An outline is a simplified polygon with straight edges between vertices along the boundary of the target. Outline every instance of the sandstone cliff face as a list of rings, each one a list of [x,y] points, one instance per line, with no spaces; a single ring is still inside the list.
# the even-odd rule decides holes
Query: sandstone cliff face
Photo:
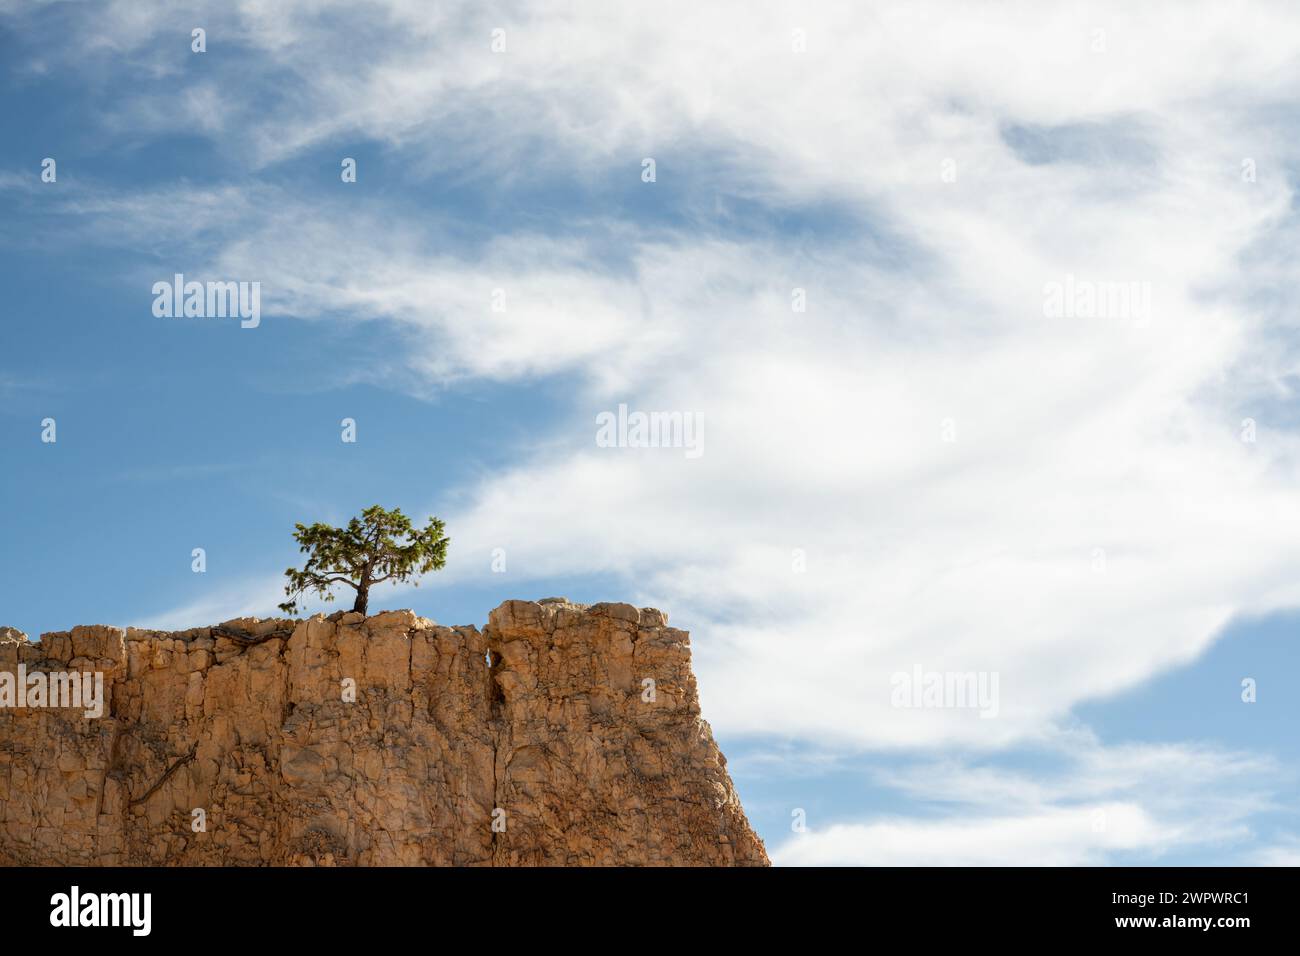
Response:
[[[0,864],[197,865],[766,865],[766,852],[748,824],[697,700],[687,633],[668,627],[661,612],[621,604],[575,605],[553,598],[543,602],[509,601],[493,611],[485,629],[440,626],[406,611],[289,621],[242,619],[218,627],[171,633],[94,626],[46,635],[36,645],[11,632],[0,636],[0,671],[103,671],[106,705],[99,720],[72,709],[0,708]]]

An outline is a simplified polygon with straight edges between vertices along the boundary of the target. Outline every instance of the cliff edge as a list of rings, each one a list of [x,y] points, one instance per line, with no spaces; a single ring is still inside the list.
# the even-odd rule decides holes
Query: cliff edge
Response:
[[[286,620],[242,619],[177,633],[89,625],[46,635],[37,644],[6,628],[0,642],[0,865],[767,865],[763,844],[750,828],[708,724],[701,718],[686,632],[669,627],[662,612],[619,604],[578,605],[549,598],[543,602],[508,601],[492,612],[485,628],[440,626],[407,610]],[[103,715],[89,718],[87,700],[68,708],[69,678],[103,674]]]

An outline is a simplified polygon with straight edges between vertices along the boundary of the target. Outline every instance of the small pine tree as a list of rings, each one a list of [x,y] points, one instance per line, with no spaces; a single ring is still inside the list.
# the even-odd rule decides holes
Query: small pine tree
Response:
[[[444,521],[432,516],[424,529],[414,529],[410,520],[398,508],[390,511],[376,505],[364,510],[359,518],[352,518],[344,529],[317,522],[309,527],[298,523],[294,535],[301,552],[311,554],[303,570],[290,568],[285,571],[288,581],[285,591],[290,600],[278,606],[287,613],[294,614],[304,594],[315,593],[327,602],[335,600],[331,589],[336,583],[345,585],[357,592],[353,610],[366,615],[370,588],[390,580],[395,583],[444,567],[449,540],[444,534]]]

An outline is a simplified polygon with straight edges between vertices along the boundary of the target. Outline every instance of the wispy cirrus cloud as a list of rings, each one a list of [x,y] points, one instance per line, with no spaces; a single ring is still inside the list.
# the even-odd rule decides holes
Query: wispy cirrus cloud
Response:
[[[336,202],[307,202],[282,188],[232,186],[77,199],[77,215],[124,233],[181,243],[219,274],[262,277],[268,310],[311,320],[390,322],[410,332],[409,366],[432,383],[568,375],[575,383],[569,411],[516,467],[483,480],[455,517],[459,545],[476,554],[507,546],[518,574],[551,576],[620,570],[652,601],[684,609],[712,636],[699,650],[704,681],[724,700],[714,717],[723,728],[910,746],[951,739],[996,746],[1039,735],[1077,702],[1125,688],[1198,654],[1236,612],[1284,606],[1298,596],[1289,571],[1300,554],[1277,516],[1294,513],[1295,433],[1273,429],[1266,444],[1241,442],[1239,389],[1223,370],[1246,367],[1270,316],[1250,303],[1237,261],[1254,242],[1288,222],[1291,192],[1285,181],[1242,183],[1232,142],[1249,134],[1250,109],[1231,115],[1200,105],[1214,84],[1152,75],[1128,44],[1158,21],[1132,22],[1100,56],[1090,52],[1090,23],[1063,19],[983,27],[990,45],[1021,31],[1038,38],[1004,72],[971,51],[912,78],[920,100],[867,94],[911,48],[872,60],[884,33],[915,44],[902,21],[865,26],[837,6],[809,22],[825,67],[740,23],[738,49],[766,51],[759,60],[720,50],[695,13],[671,29],[602,20],[600,34],[646,38],[649,61],[619,70],[609,45],[575,43],[574,65],[543,70],[535,59],[565,24],[535,13],[506,60],[468,43],[456,55],[481,59],[495,81],[439,82],[443,62],[411,68],[405,43],[375,63],[360,89],[380,75],[417,103],[450,101],[466,84],[497,103],[540,90],[558,110],[603,67],[610,80],[583,110],[609,121],[549,138],[545,151],[583,171],[624,165],[634,183],[642,152],[660,152],[663,191],[700,146],[727,151],[737,197],[787,211],[828,192],[860,206],[834,231],[791,246],[784,230],[760,220],[742,232],[727,220],[638,229],[635,217],[590,215],[585,238],[520,230],[457,244],[447,222],[411,220],[389,203],[361,215]],[[941,661],[954,669],[1000,672],[1007,701],[994,722],[942,711],[901,715],[888,704],[891,673]],[[691,410],[709,422],[707,454],[699,461],[594,447],[595,414],[629,400],[649,409]],[[1044,287],[1078,280],[1140,282],[1151,289],[1149,316],[1046,316]],[[1084,103],[1016,85],[1019,72],[1044,70],[1048,50],[1110,80]],[[400,140],[373,89],[345,117],[375,139]],[[537,116],[505,133],[499,112],[466,117],[460,133],[528,142]],[[844,117],[831,133],[794,108],[811,97]],[[1209,53],[1199,32],[1171,39],[1167,62]],[[292,42],[264,55],[286,69],[306,69]],[[1116,168],[1142,167],[1139,188],[1113,188]],[[1055,72],[1056,94],[1083,93],[1079,77]],[[922,17],[929,43],[943,42],[950,28]],[[424,124],[413,109],[410,131],[441,128],[446,109]],[[1258,101],[1280,92],[1279,79],[1261,79]],[[688,107],[701,89],[710,91],[695,123]],[[943,181],[943,157],[958,158],[955,182]],[[1184,111],[1177,125],[1154,111],[1163,104]],[[635,122],[611,113],[620,91]],[[1006,130],[1034,128],[1032,149]],[[783,92],[795,70],[803,78],[798,97]],[[792,311],[794,289],[808,296],[807,311]],[[452,143],[447,162],[474,163]],[[401,4],[388,10],[395,24],[412,14]]]
[[[464,489],[452,519],[458,551],[474,558],[506,547],[516,579],[617,572],[645,601],[691,621],[710,718],[722,731],[886,751],[959,745],[975,752],[1051,741],[1076,704],[1134,686],[1201,653],[1234,615],[1296,605],[1297,423],[1277,407],[1293,393],[1297,366],[1287,294],[1300,275],[1281,247],[1295,234],[1294,187],[1273,120],[1297,82],[1296,12],[1277,7],[1232,11],[1210,4],[966,12],[960,5],[669,5],[655,18],[598,6],[561,11],[525,3],[485,11],[391,1],[365,5],[365,26],[340,41],[341,5],[245,3],[210,15],[211,60],[201,78],[184,71],[190,14],[170,5],[114,5],[81,46],[150,61],[181,84],[181,122],[231,157],[234,183],[80,196],[68,210],[94,230],[231,275],[262,279],[271,319],[386,323],[410,337],[403,363],[430,390],[472,381],[563,381],[567,407],[510,465]],[[1083,862],[1240,833],[1255,804],[1236,802],[1216,826],[1112,778],[1125,753],[1089,760],[1082,748],[1070,786],[1087,800],[1046,793],[1010,812],[966,803],[959,819],[867,821],[819,831],[781,853],[790,862],[855,858],[998,861],[1035,851],[1044,862]],[[348,155],[358,143],[378,144],[403,182],[361,214],[342,199],[257,178],[292,163]],[[575,227],[487,219],[465,231],[456,209],[405,208],[401,197],[448,179],[468,193],[576,195],[584,205]],[[705,456],[595,447],[595,416],[620,404],[701,414],[708,425]],[[890,675],[917,666],[1000,674],[1000,716],[892,707]],[[1075,283],[1136,282],[1151,293],[1143,315],[1046,314],[1045,288]],[[1186,795],[1193,783],[1230,789],[1206,752],[1144,752],[1137,762]],[[108,116],[103,135],[165,126],[174,91],[141,88]],[[1100,842],[1081,826],[1100,808],[1115,822]],[[448,583],[471,580],[485,560],[449,567]],[[644,158],[657,160],[657,182],[639,182]],[[505,29],[506,52],[490,50],[494,28]]]

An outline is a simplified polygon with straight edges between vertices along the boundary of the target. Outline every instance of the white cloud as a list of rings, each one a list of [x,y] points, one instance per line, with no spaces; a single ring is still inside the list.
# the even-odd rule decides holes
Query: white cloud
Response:
[[[1258,783],[1276,770],[1270,762],[1247,756],[1187,746],[1101,748],[1094,740],[1061,740],[1068,758],[1063,771],[1011,772],[953,762],[919,766],[886,781],[914,799],[935,802],[948,812],[908,816],[884,816],[862,822],[818,826],[810,818],[807,832],[791,835],[772,850],[773,861],[783,865],[921,865],[966,866],[1049,865],[1058,866],[1101,865],[1122,862],[1128,853],[1156,859],[1174,848],[1185,851],[1239,842],[1250,835],[1249,817],[1272,806],[1272,788]]]
[[[1140,807],[1127,804],[1098,804],[1086,807],[984,818],[943,819],[934,821],[890,820],[864,825],[836,825],[823,830],[812,830],[783,844],[773,855],[775,864],[790,866],[1067,866],[1094,865],[1104,860],[1108,851],[1141,849],[1159,850],[1180,834],[1151,819]],[[1108,829],[1096,834],[1090,829],[1100,813],[1109,823]]]
[[[393,321],[409,332],[409,365],[433,383],[567,374],[574,383],[568,413],[512,466],[470,489],[451,519],[460,554],[507,547],[513,575],[549,577],[616,570],[647,600],[697,624],[697,658],[711,719],[728,733],[772,733],[859,745],[914,746],[958,740],[987,747],[1040,737],[1077,702],[1133,685],[1202,651],[1233,614],[1295,603],[1296,435],[1277,427],[1253,445],[1238,437],[1269,315],[1251,302],[1244,253],[1288,222],[1292,193],[1278,174],[1243,184],[1238,160],[1260,144],[1262,110],[1286,97],[1295,73],[1287,12],[1271,11],[1267,42],[1243,61],[1238,52],[1262,27],[1203,5],[1199,18],[1099,7],[1088,18],[1035,9],[1024,17],[975,19],[945,5],[864,15],[848,4],[759,16],[689,4],[649,19],[603,10],[573,17],[520,6],[509,19],[509,54],[492,56],[480,16],[423,24],[416,6],[395,2],[359,44],[377,53],[357,75],[333,72],[329,26],[305,9],[244,4],[238,37],[311,90],[253,119],[255,152],[267,162],[334,135],[363,135],[400,147],[439,139],[442,167],[501,169],[536,160],[554,177],[626,175],[637,188],[671,190],[678,175],[702,184],[700,195],[756,201],[778,212],[833,197],[853,225],[817,243],[762,225],[743,232],[702,211],[678,229],[593,217],[579,240],[521,230],[464,248],[445,227],[386,205],[359,217],[329,203],[306,205],[270,188],[171,191],[156,198],[96,199],[106,218],[166,229],[169,205],[184,234],[207,244],[212,269],[263,282],[267,312],[314,318]],[[707,422],[705,457],[594,447],[594,416],[624,400],[641,409],[697,412]],[[953,710],[901,711],[890,707],[890,675],[914,667],[999,672],[1002,698],[997,720]],[[1046,318],[1043,286],[1067,278],[1148,282],[1153,300],[1150,318]],[[1088,123],[1083,161],[1042,164],[1007,145],[1008,125],[1064,123]],[[645,154],[658,156],[660,183],[636,181]],[[808,32],[808,54],[790,52],[790,28]],[[790,311],[792,288],[807,289],[808,312]],[[940,180],[943,158],[956,158],[957,182]],[[793,550],[806,552],[807,572],[792,572]],[[506,312],[490,309],[493,289],[505,291]],[[1091,51],[1096,28],[1106,29],[1105,53]],[[957,441],[941,441],[943,420],[952,419]]]
[[[1300,866],[1300,840],[1291,838],[1273,846],[1264,848],[1255,855],[1251,865],[1268,866],[1293,867]]]

